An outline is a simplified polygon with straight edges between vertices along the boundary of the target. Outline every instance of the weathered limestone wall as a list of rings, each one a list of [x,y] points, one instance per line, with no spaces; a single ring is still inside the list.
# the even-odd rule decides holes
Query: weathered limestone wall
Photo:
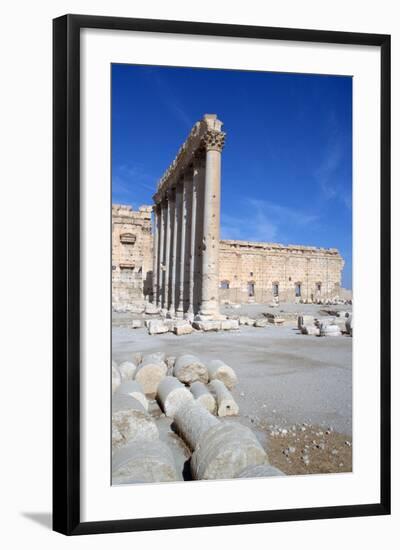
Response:
[[[313,300],[328,298],[340,295],[341,277],[344,261],[337,249],[324,249],[306,246],[282,245],[270,243],[263,243],[240,241],[224,241],[220,242],[220,299],[236,302],[245,302],[253,298],[255,302],[269,302],[277,295],[280,301]]]
[[[112,208],[112,299],[113,305],[125,305],[142,300],[151,294],[152,276],[152,241],[151,216],[152,206],[141,206],[138,211],[134,211],[131,206],[114,204]]]
[[[255,302],[270,302],[274,296],[274,285],[278,285],[278,297],[280,301],[315,300],[335,297],[350,298],[352,293],[341,288],[341,276],[344,262],[338,250],[303,246],[286,246],[273,243],[262,243],[221,240],[219,248],[219,294],[220,302],[226,300],[239,303],[247,302],[253,298]],[[113,303],[126,304],[141,300],[152,294],[152,236],[151,232],[150,207],[142,207],[139,212],[135,212],[128,206],[113,205]],[[134,235],[135,243],[121,242],[121,235]],[[299,282],[301,295],[296,298],[296,286]],[[184,288],[184,302],[187,295]],[[134,264],[133,268],[123,267]],[[248,295],[254,293],[253,297]]]

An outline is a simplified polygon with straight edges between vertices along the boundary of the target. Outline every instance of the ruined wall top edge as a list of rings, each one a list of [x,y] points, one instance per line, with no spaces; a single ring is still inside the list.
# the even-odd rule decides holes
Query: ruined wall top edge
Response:
[[[233,240],[221,240],[220,243],[221,248],[229,249],[234,248],[256,250],[264,250],[266,249],[274,251],[283,251],[296,252],[294,251],[302,252],[334,255],[341,259],[339,250],[335,248],[323,248],[311,246],[299,245],[285,245],[277,243]]]
[[[193,160],[194,154],[201,148],[206,146],[205,141],[207,134],[212,133],[214,134],[213,144],[221,149],[224,144],[225,133],[221,131],[223,123],[218,119],[216,114],[205,114],[201,120],[196,122],[187,138],[180,148],[175,158],[158,182],[157,186],[157,190],[153,197],[154,202],[157,203],[161,201],[166,190],[176,184],[186,168],[190,165]],[[215,134],[219,139],[215,140]]]
[[[151,219],[151,215],[153,207],[149,205],[144,205],[140,206],[138,210],[133,210],[132,205],[112,204],[112,217],[114,222],[119,218],[128,218],[132,220],[137,219]]]

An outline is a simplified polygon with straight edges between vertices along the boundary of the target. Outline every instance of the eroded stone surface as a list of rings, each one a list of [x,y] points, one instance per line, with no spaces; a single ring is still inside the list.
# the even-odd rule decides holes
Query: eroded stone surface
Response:
[[[113,450],[117,449],[133,441],[149,441],[158,439],[158,431],[155,423],[139,401],[128,395],[114,394],[112,402],[112,446]]]
[[[196,381],[199,381],[207,383],[208,381],[208,372],[207,368],[198,357],[193,355],[187,354],[185,355],[178,356],[175,362],[173,373],[176,378],[185,384],[190,384]]]
[[[210,392],[205,384],[201,382],[197,381],[190,385],[190,390],[193,395],[195,400],[204,407],[211,413],[214,414],[216,405],[216,402],[214,397]]]
[[[189,390],[176,378],[171,376],[166,376],[159,384],[157,393],[158,399],[161,404],[163,410],[166,415],[172,418],[174,418],[179,408],[187,401],[193,401],[193,396]]]
[[[151,441],[136,441],[131,444],[121,448],[114,452],[112,463],[112,470],[113,484],[142,483],[175,481],[182,480],[182,476],[178,471],[172,451],[166,443],[158,439]]]
[[[268,459],[264,450],[251,430],[240,424],[221,423],[208,430],[201,438],[193,453],[191,461],[191,468],[192,474],[195,479],[230,479],[235,477],[247,467],[265,463]]]
[[[207,366],[210,380],[216,379],[222,381],[226,387],[230,390],[236,386],[237,382],[237,377],[233,369],[228,365],[221,360],[215,359],[208,362]]]
[[[221,380],[217,379],[213,379],[209,384],[210,391],[212,392],[216,399],[217,405],[217,413],[219,417],[228,416],[233,416],[239,414],[239,407],[235,401],[232,395]]]
[[[149,404],[147,399],[142,388],[139,383],[135,380],[127,380],[122,382],[120,386],[115,390],[115,395],[128,395],[139,401],[145,410],[147,411],[149,407]]]
[[[167,364],[155,354],[151,354],[143,357],[143,359],[136,372],[135,379],[141,386],[145,394],[154,395],[156,394],[160,381],[166,376],[167,370]]]

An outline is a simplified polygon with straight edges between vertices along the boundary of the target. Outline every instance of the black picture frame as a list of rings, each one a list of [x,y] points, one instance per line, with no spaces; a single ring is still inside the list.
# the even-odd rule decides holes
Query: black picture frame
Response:
[[[79,15],[66,15],[53,20],[53,265],[53,530],[69,535],[196,527],[366,516],[390,514],[390,36],[386,35],[207,23]],[[84,28],[215,36],[371,46],[379,46],[381,53],[381,133],[380,137],[381,251],[381,348],[380,359],[381,439],[380,443],[381,485],[380,502],[358,505],[228,513],[91,522],[81,522],[80,517],[80,31]]]

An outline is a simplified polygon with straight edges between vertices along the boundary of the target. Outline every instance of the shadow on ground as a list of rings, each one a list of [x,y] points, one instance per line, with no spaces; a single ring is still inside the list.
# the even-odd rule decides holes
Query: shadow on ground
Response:
[[[36,512],[24,512],[23,511],[22,516],[29,519],[46,528],[50,530],[52,529],[52,514],[48,512],[42,512],[44,513]]]

